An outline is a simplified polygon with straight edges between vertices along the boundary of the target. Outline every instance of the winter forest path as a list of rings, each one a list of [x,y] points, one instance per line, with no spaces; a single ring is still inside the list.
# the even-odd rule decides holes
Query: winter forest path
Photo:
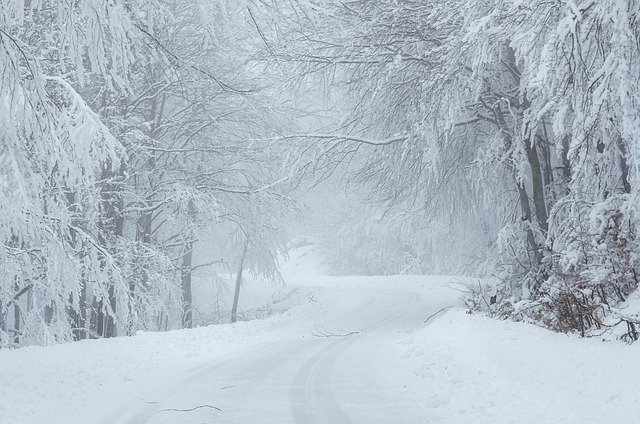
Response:
[[[230,356],[193,369],[181,379],[169,382],[158,390],[152,390],[98,422],[102,424],[219,423],[333,423],[426,423],[426,408],[421,406],[418,397],[421,379],[412,374],[398,353],[398,342],[423,324],[424,320],[441,306],[423,292],[401,288],[334,288],[323,289],[321,301],[330,303],[334,311],[310,326],[307,330],[249,347]]]

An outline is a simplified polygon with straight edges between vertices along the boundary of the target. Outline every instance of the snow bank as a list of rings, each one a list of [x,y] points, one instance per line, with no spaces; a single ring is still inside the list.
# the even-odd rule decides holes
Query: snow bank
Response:
[[[133,337],[84,341],[48,347],[27,347],[16,350],[0,350],[0,423],[68,424],[66,417],[72,416],[78,418],[73,422],[96,422],[96,417],[104,417],[111,411],[135,398],[139,394],[169,380],[175,380],[213,359],[227,357],[246,347],[272,341],[303,329],[319,315],[324,313],[319,303],[306,301],[305,294],[302,290],[297,293],[299,306],[267,319],[159,333],[139,333]]]
[[[424,402],[433,410],[434,423],[519,423],[574,423],[578,424],[598,423],[635,424],[639,422],[637,409],[640,399],[638,388],[640,345],[626,345],[619,342],[606,343],[596,339],[582,339],[555,333],[527,324],[493,320],[482,316],[470,315],[460,310],[451,310],[412,336],[399,342],[403,356],[409,359],[414,370],[425,382]]]

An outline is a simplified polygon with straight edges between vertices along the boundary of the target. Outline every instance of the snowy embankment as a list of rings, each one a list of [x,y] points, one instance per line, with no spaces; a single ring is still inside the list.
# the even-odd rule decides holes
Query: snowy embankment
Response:
[[[506,423],[531,424],[550,423],[585,424],[589,423],[634,424],[639,422],[637,410],[640,400],[638,381],[640,374],[640,346],[557,334],[532,325],[505,321],[498,321],[481,316],[469,315],[460,309],[448,311],[419,332],[399,342],[403,356],[409,360],[414,370],[424,381],[424,401],[433,411],[436,423]]]
[[[317,302],[305,302],[303,297],[298,307],[266,319],[159,333],[139,333],[134,337],[122,337],[113,339],[91,340],[46,347],[28,347],[16,350],[0,350],[0,423],[13,424],[70,423],[68,417],[75,417],[71,423],[96,422],[96,417],[106,416],[110,411],[135,398],[143,392],[167,385],[206,363],[227,357],[242,349],[294,334],[323,310]]]

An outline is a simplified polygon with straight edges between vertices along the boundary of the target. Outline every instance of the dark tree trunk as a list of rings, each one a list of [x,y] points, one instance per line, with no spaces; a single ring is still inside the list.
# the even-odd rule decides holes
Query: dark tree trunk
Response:
[[[189,242],[185,247],[186,251],[184,255],[181,270],[181,284],[183,299],[183,318],[182,320],[183,328],[193,328],[193,310],[192,287],[192,283],[191,279],[192,273],[192,265],[193,243]]]
[[[620,153],[620,161],[621,176],[624,193],[629,194],[631,193],[631,185],[629,179],[629,166],[627,160],[627,150],[628,150],[622,137],[618,136],[617,142]]]
[[[111,309],[111,313],[106,317],[105,324],[105,329],[103,335],[108,338],[117,336],[117,331],[115,323],[116,305],[115,293],[115,289],[113,285],[110,285],[108,292],[108,299]]]
[[[14,319],[14,331],[15,329],[14,338],[14,343],[19,346],[20,338],[20,329],[21,311],[18,303],[19,299],[15,297],[13,306],[14,310],[13,321]],[[19,287],[16,283],[15,289],[18,291]]]
[[[6,319],[5,321],[6,313],[4,305],[4,304],[0,298],[0,349],[5,343],[4,336],[6,333]]]
[[[5,318],[6,314],[5,307],[4,309],[4,304],[0,298],[0,330],[1,332],[5,332],[6,330]]]
[[[538,138],[538,145],[540,147],[542,154],[542,168],[544,175],[544,183],[546,188],[552,187],[554,180],[551,155],[550,143],[546,128],[546,124],[543,123],[544,135]]]
[[[114,243],[123,236],[124,226],[124,218],[122,212],[124,205],[121,180],[123,175],[123,169],[113,172],[108,165],[103,171],[103,176],[104,184],[101,191],[102,197],[102,210],[101,233],[99,237],[99,243],[111,253],[115,253]],[[106,288],[107,298],[94,298],[93,314],[96,320],[95,330],[97,336],[108,338],[117,336],[117,331],[115,321],[115,317],[117,310],[117,304],[115,294],[115,281],[109,281]]]
[[[101,337],[104,332],[104,328],[103,324],[104,318],[104,314],[99,312],[99,308],[102,308],[102,303],[97,301],[99,300],[94,295],[91,308],[90,331],[92,337]]]
[[[516,182],[518,190],[519,200],[521,208],[523,221],[528,225],[527,232],[527,241],[532,252],[533,252],[535,260],[535,265],[541,265],[543,257],[541,250],[536,241],[535,236],[530,226],[532,219],[532,213],[526,189],[521,182]]]
[[[243,269],[249,242],[247,237],[245,241],[241,258],[239,264],[238,270],[236,278],[234,296],[231,314],[231,323],[237,322],[237,311],[242,280]]]
[[[54,312],[54,307],[51,305],[46,305],[44,308],[44,315],[45,323],[48,325],[52,324]]]
[[[71,307],[73,300],[70,296],[68,315],[71,322],[73,337],[75,341],[86,339],[88,338],[87,325],[87,309],[86,298],[87,294],[85,281],[81,282],[81,290],[79,296],[78,310]]]
[[[525,140],[525,149],[530,167],[532,180],[532,192],[535,210],[535,216],[541,229],[546,233],[548,230],[548,221],[543,174],[536,146],[528,140]]]
[[[565,136],[562,141],[562,166],[564,182],[565,193],[568,194],[569,190],[569,186],[571,181],[572,173],[571,166],[568,155],[569,155],[570,140],[570,136]]]
[[[76,341],[88,338],[87,319],[87,291],[86,280],[81,276],[80,286],[81,285],[78,302],[77,309],[74,308],[73,303],[74,300],[72,295],[69,296],[67,311],[68,318],[71,324],[73,337]],[[68,208],[72,215],[72,222],[77,225],[79,222],[77,215],[80,211],[75,192],[69,191],[66,194]],[[83,242],[75,229],[70,228],[70,238],[69,243],[80,252],[79,257],[84,256]]]
[[[149,283],[149,265],[144,249],[151,243],[151,239],[153,216],[153,212],[142,212],[137,221],[136,241],[143,246],[138,246],[139,252],[136,262],[136,273],[129,281],[128,319],[126,333],[130,336],[134,334],[138,326],[137,319],[136,303],[139,298],[138,290],[147,290]],[[146,206],[151,205],[147,202]]]
[[[195,235],[192,229],[186,234],[187,240],[185,247],[185,251],[182,258],[181,277],[181,284],[183,299],[183,328],[193,328],[193,309],[192,286],[192,266],[194,239]],[[193,200],[189,200],[187,207],[187,210],[191,220],[195,220],[195,206]]]
[[[139,291],[145,292],[148,288],[149,284],[149,270],[150,266],[145,254],[140,254],[137,259],[135,275],[129,280],[128,288],[129,292],[128,303],[128,321],[126,325],[126,329],[127,335],[133,335],[138,327],[137,318],[138,314],[136,306],[140,296]],[[148,135],[150,140],[156,140],[158,128],[160,126],[166,101],[166,95],[162,95],[158,99],[158,93],[156,92],[151,100],[149,112],[146,118],[151,124]],[[137,220],[136,237],[136,241],[140,244],[139,248],[144,251],[147,246],[151,244],[154,213],[148,210],[140,213]],[[154,192],[154,181],[156,170],[156,156],[154,152],[150,152],[148,158],[145,162],[144,167],[150,176],[150,181],[142,181],[142,184],[149,183],[147,188],[150,192]],[[144,206],[150,208],[153,204],[153,198],[152,196],[145,199]],[[158,329],[161,329],[162,315],[158,320]]]
[[[537,223],[538,227],[546,231],[548,223],[544,193],[544,183],[537,150],[530,140],[525,140],[525,149],[532,176],[533,197]],[[543,256],[542,247],[537,243],[535,235],[531,227],[534,223],[532,210],[529,197],[524,182],[520,180],[513,165],[511,167],[517,188],[519,201],[522,213],[522,220],[527,224],[527,242],[534,256],[533,268],[537,268],[542,264]],[[514,138],[501,107],[495,106],[492,111],[503,138],[506,152],[511,152]],[[505,54],[503,62],[507,74],[512,75],[514,87],[519,87],[521,80],[514,51],[507,40],[505,44]],[[525,97],[520,105],[520,99],[513,99],[514,105],[519,111],[528,108],[528,101]]]

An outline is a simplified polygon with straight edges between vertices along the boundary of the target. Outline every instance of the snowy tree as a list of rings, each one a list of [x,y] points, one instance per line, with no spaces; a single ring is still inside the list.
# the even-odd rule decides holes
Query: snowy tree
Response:
[[[623,300],[637,285],[634,258],[635,234],[634,175],[638,126],[638,5],[634,2],[577,2],[530,5],[502,0],[406,2],[385,1],[344,3],[318,0],[301,2],[277,9],[283,16],[268,43],[273,51],[296,67],[300,80],[332,81],[350,100],[350,113],[340,122],[327,147],[325,134],[316,134],[315,140],[325,146],[324,156],[332,155],[353,166],[355,156],[360,167],[353,177],[371,190],[373,199],[416,217],[416,222],[432,221],[462,237],[467,227],[486,228],[491,235],[476,233],[481,245],[495,246],[501,256],[495,271],[502,281],[496,311],[516,317],[531,316],[562,331],[596,328],[613,303]],[[374,144],[367,152],[356,144]]]
[[[0,196],[0,207],[2,211],[0,260],[4,274],[0,292],[0,345],[8,345],[68,339],[75,330],[67,319],[68,310],[80,315],[86,314],[77,300],[86,280],[95,281],[98,287],[108,290],[106,281],[122,282],[120,272],[99,239],[104,235],[97,223],[102,200],[94,188],[103,171],[116,171],[125,157],[124,148],[79,91],[95,75],[113,92],[127,92],[128,75],[136,47],[134,28],[136,19],[127,11],[130,6],[108,2],[88,2],[42,4],[35,2],[8,1],[0,5],[0,62],[2,81],[0,85],[1,133],[0,159],[3,184]],[[8,319],[9,308],[14,308],[13,320]]]
[[[190,284],[192,269],[208,264],[192,264],[192,254],[200,229],[212,222],[222,222],[239,210],[251,208],[257,193],[280,193],[290,174],[279,167],[282,149],[273,145],[273,133],[287,121],[281,118],[279,107],[265,93],[265,78],[249,59],[257,36],[244,23],[244,16],[224,3],[202,4],[196,1],[143,3],[28,3],[14,1],[0,6],[1,132],[0,162],[3,182],[0,201],[2,211],[0,263],[5,273],[0,288],[0,342],[5,346],[131,334],[140,328],[155,330],[179,325],[192,326]],[[278,194],[268,212],[278,216],[277,208],[286,204],[286,196]]]

